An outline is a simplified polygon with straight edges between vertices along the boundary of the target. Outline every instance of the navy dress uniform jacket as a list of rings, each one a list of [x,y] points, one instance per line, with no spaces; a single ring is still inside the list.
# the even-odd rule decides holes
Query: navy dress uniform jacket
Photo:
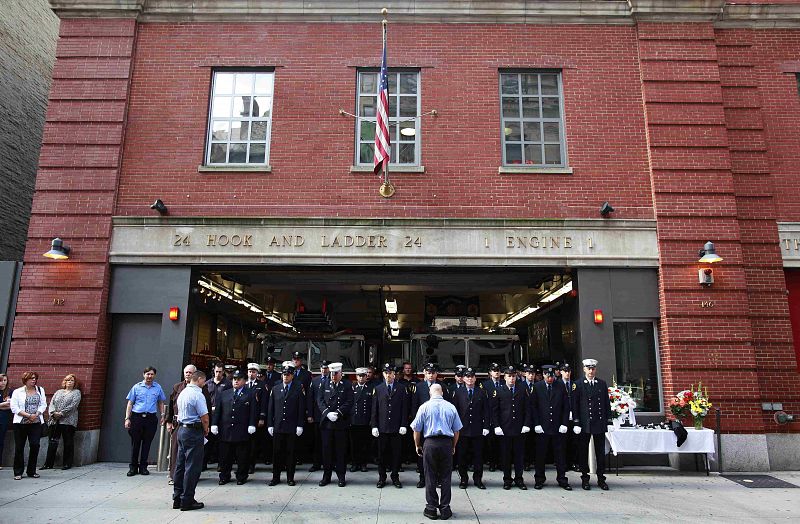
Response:
[[[412,397],[410,417],[413,419],[416,415],[419,408],[422,404],[430,400],[429,386],[427,381],[422,380],[411,386],[410,390]],[[451,401],[448,389],[440,382],[434,382],[442,386],[444,400]]]
[[[248,441],[250,436],[247,431],[248,427],[256,425],[258,407],[252,390],[243,387],[240,395],[236,395],[236,391],[233,387],[216,394],[212,425],[217,425],[219,432],[218,439],[223,442],[239,442]]]
[[[303,386],[304,391],[309,391],[313,377],[312,373],[306,369],[302,368],[300,370],[296,370],[295,375],[293,382],[295,385],[300,384]]]
[[[306,416],[306,405],[305,394],[302,386],[292,380],[288,394],[285,393],[283,383],[278,384],[273,387],[269,399],[267,417],[267,427],[273,427],[276,433],[288,434],[289,433],[294,434],[297,427],[303,427]]]
[[[495,390],[494,396],[492,399],[493,407],[492,426],[501,428],[505,436],[515,436],[520,435],[522,426],[526,426],[531,427],[531,423],[530,410],[528,409],[529,395],[526,386],[522,385],[515,386],[513,397],[510,389],[504,385]]]
[[[584,433],[602,434],[607,432],[607,426],[610,420],[610,402],[607,383],[603,380],[596,378],[594,388],[585,378],[578,381],[573,400],[575,407],[573,417],[575,425],[579,425]]]
[[[282,382],[282,377],[280,372],[275,370],[271,371],[265,371],[265,377],[264,382],[269,386],[270,390],[275,385]]]
[[[307,409],[308,417],[312,417],[315,423],[320,423],[321,412],[316,401],[318,393],[322,383],[330,380],[330,377],[325,375],[320,375],[312,380],[310,387],[308,391],[307,400],[308,404]]]
[[[317,395],[317,403],[321,413],[320,424],[320,429],[339,430],[347,429],[350,425],[354,399],[354,395],[352,387],[350,383],[345,381],[340,381],[337,385],[332,381],[327,381],[322,386]],[[326,416],[331,412],[340,414],[336,422],[330,421]]]
[[[549,399],[548,397],[546,381],[540,381],[534,384],[533,390],[529,397],[530,403],[533,426],[540,425],[543,429],[545,434],[552,435],[556,435],[560,426],[568,426],[570,409],[569,402],[566,389],[563,382],[559,380],[555,380],[552,385],[552,390]]]
[[[394,434],[398,433],[400,427],[406,425],[409,419],[410,403],[410,395],[405,385],[396,383],[397,381],[393,384],[391,396],[389,390],[385,383],[380,384],[374,389],[370,421],[370,427],[378,429],[380,434]]]
[[[483,388],[476,386],[473,389],[472,401],[469,398],[468,388],[465,386],[456,390],[453,401],[463,425],[463,427],[460,431],[460,435],[466,437],[481,437],[484,429],[489,430],[491,425],[491,416],[490,401],[488,396]]]
[[[372,406],[374,399],[374,386],[370,383],[360,386],[355,382],[352,386],[354,394],[354,399],[351,420],[351,424],[355,426],[370,426],[372,411]]]

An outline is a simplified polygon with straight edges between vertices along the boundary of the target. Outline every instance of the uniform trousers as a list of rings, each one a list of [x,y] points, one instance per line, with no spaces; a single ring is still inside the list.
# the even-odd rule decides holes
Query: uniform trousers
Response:
[[[506,435],[498,437],[500,463],[502,467],[504,482],[508,483],[514,480],[519,480],[523,479],[525,438],[526,434],[512,436]],[[514,468],[514,475],[513,480],[511,475],[512,463]]]
[[[230,481],[234,459],[237,466],[235,476],[238,481],[242,481],[248,478],[250,451],[250,441],[245,441],[229,442],[219,441],[219,465],[221,469],[219,476],[220,480]]]
[[[263,435],[259,435],[259,430],[264,428],[257,428],[257,432],[249,436],[249,458],[248,460],[250,468],[254,468],[257,463],[258,463],[263,452]]]
[[[131,426],[128,432],[131,438],[132,444],[132,448],[130,466],[131,470],[143,470],[147,469],[148,460],[151,444],[157,430],[158,422],[155,413],[148,413],[143,415],[142,413],[131,413]]]
[[[565,485],[569,482],[566,476],[566,469],[564,453],[564,449],[565,435],[558,433],[554,434],[538,434],[536,441],[535,483],[544,483],[546,479],[545,469],[548,447],[552,445],[554,461],[556,466],[557,476],[556,478],[559,485]]]
[[[297,437],[295,433],[281,433],[275,432],[273,438],[273,479],[280,480],[281,472],[285,470],[286,472],[287,481],[294,480],[294,476],[296,468],[295,451]]]
[[[204,448],[204,433],[202,429],[196,429],[181,426],[176,430],[178,443],[176,465],[173,479],[174,483],[173,500],[179,500],[184,507],[191,505],[194,501],[196,486],[200,476],[203,462]]]
[[[378,466],[379,480],[386,481],[387,466],[390,471],[392,480],[398,480],[401,460],[402,436],[398,433],[380,433],[378,439]]]
[[[453,437],[429,437],[424,439],[423,446],[423,467],[425,482],[426,510],[444,509],[449,507],[451,499],[451,486]],[[441,482],[441,497],[437,492],[437,486]]]
[[[481,481],[483,472],[483,436],[461,436],[457,444],[457,459],[459,475],[463,479],[468,478],[468,468],[469,464],[473,464],[473,481]]]
[[[319,422],[315,422],[308,425],[313,437],[313,452],[312,465],[318,469],[321,467],[322,461],[322,449],[321,432]]]
[[[578,435],[579,457],[579,463],[582,480],[588,481],[590,479],[588,459],[589,455],[589,439],[594,436],[593,442],[596,459],[596,472],[598,481],[605,481],[605,433],[596,434],[582,433]]]
[[[324,473],[323,478],[330,479],[333,470],[336,472],[337,478],[341,481],[345,480],[346,472],[347,444],[348,445],[347,433],[346,429],[337,430],[327,429],[321,429],[323,455]]]
[[[15,476],[21,476],[25,469],[28,476],[32,476],[36,473],[36,469],[40,444],[43,428],[43,424],[37,422],[28,424],[20,423],[14,423],[13,426],[15,441],[15,450],[13,467]],[[29,446],[29,453],[26,469],[24,461],[24,448],[27,439]]]
[[[485,454],[489,464],[494,467],[498,466],[501,462],[500,459],[499,442],[500,438],[490,431],[490,434],[484,437],[484,444]]]
[[[580,436],[573,433],[574,424],[571,421],[568,425],[568,431],[565,438],[565,460],[567,468],[570,469],[579,464],[578,452],[579,448],[579,442]]]
[[[219,439],[218,435],[214,435],[210,432],[207,437],[207,442],[205,446],[204,455],[204,470],[206,466],[207,468],[208,463],[219,463]]]
[[[525,435],[525,458],[524,463],[526,467],[534,463],[535,461],[537,446],[537,440],[538,436],[535,432],[531,431]]]
[[[178,435],[178,426],[174,426],[174,429],[170,433],[169,465],[169,478],[174,480],[174,473],[177,461]]]
[[[351,463],[358,466],[368,464],[372,459],[371,454],[373,447],[371,431],[370,426],[362,425],[350,426],[350,437]]]

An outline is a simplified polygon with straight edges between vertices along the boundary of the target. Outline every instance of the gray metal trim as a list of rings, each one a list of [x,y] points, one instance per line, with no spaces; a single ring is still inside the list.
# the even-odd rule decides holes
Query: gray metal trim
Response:
[[[8,307],[4,325],[2,341],[0,339],[0,370],[5,371],[7,368],[13,331],[13,326],[16,313],[16,306],[19,294],[19,289],[23,264],[22,262],[15,263],[14,280],[11,293],[9,299]]]

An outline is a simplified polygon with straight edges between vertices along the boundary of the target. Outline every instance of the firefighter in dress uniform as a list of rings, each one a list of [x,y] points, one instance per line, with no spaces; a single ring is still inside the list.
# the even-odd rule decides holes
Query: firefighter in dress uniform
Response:
[[[490,399],[496,398],[496,391],[503,386],[504,382],[501,371],[501,366],[497,363],[491,363],[489,370],[489,377],[482,383],[483,387]],[[494,472],[499,464],[499,451],[498,438],[491,430],[489,434],[486,438],[485,436],[484,445],[485,454],[487,458],[490,472]]]
[[[552,446],[554,460],[557,472],[557,485],[568,491],[572,491],[567,478],[564,451],[564,443],[568,428],[570,412],[567,392],[563,383],[555,378],[555,366],[547,365],[542,366],[545,381],[536,383],[529,398],[530,402],[532,421],[536,435],[535,482],[534,489],[541,490],[546,480],[545,467],[548,449]]]
[[[459,433],[459,438],[456,451],[458,468],[460,479],[459,488],[466,489],[468,485],[468,467],[471,462],[473,468],[473,484],[480,489],[486,489],[482,480],[483,472],[483,450],[484,438],[490,433],[491,419],[490,399],[483,388],[477,384],[475,372],[472,367],[464,369],[464,387],[456,389],[453,401],[463,425]]]
[[[239,369],[232,373],[233,387],[217,394],[215,398],[215,407],[213,411],[211,433],[218,436],[220,462],[219,485],[225,485],[231,480],[231,473],[234,458],[237,466],[235,474],[238,486],[244,484],[248,479],[251,444],[250,439],[256,432],[256,426],[258,414],[258,406],[252,390],[246,387],[246,376]]]
[[[373,396],[370,422],[372,436],[378,439],[378,468],[379,478],[376,487],[380,489],[384,487],[386,483],[387,467],[390,471],[392,484],[398,488],[402,488],[399,475],[402,451],[402,437],[408,433],[407,424],[410,408],[410,396],[406,386],[396,380],[396,369],[388,363],[383,366],[383,375],[385,381],[376,386]]]
[[[305,392],[302,385],[294,382],[294,367],[291,361],[285,361],[282,365],[282,381],[273,387],[269,398],[266,423],[268,433],[273,439],[273,476],[267,485],[274,486],[280,483],[281,471],[286,470],[287,483],[290,487],[295,485],[294,476],[296,466],[295,455],[296,443],[304,431],[303,426],[306,415],[306,407]]]
[[[590,440],[593,441],[596,459],[597,486],[604,490],[608,491],[605,474],[605,437],[610,419],[610,403],[607,383],[603,380],[596,377],[597,359],[584,359],[583,363],[584,369],[584,379],[579,381],[575,392],[574,433],[580,436],[578,443],[579,447],[579,460],[583,490],[590,490],[590,481],[588,460]]]
[[[342,362],[329,364],[331,379],[322,386],[317,395],[317,401],[321,414],[321,420],[320,427],[321,431],[324,468],[322,479],[318,485],[322,487],[328,485],[331,481],[332,473],[335,468],[339,487],[344,487],[346,483],[346,470],[348,431],[351,421],[354,398],[351,384],[342,380]]]
[[[494,433],[498,438],[501,463],[504,475],[504,482],[503,489],[508,490],[514,485],[523,490],[527,490],[523,475],[524,461],[525,434],[530,433],[531,418],[528,403],[529,394],[525,385],[516,385],[517,372],[513,365],[504,369],[505,384],[496,389],[493,398],[493,413],[492,422],[494,429]],[[514,476],[512,480],[512,463],[514,471]]]
[[[307,421],[310,433],[309,438],[313,440],[312,464],[308,472],[314,472],[321,469],[322,459],[322,450],[320,426],[321,413],[317,404],[316,400],[318,392],[322,384],[328,381],[330,377],[329,366],[330,362],[324,359],[320,365],[320,375],[313,378],[307,396]]]
[[[362,367],[356,369],[357,382],[353,384],[354,398],[350,430],[351,472],[359,471],[367,472],[367,464],[371,459],[373,447],[372,443],[370,421],[372,410],[374,383],[368,382],[368,368]]]

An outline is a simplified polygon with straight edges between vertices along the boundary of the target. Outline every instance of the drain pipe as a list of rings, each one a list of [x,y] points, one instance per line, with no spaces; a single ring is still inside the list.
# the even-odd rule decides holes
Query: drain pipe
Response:
[[[718,471],[721,475],[723,470],[722,467],[722,455],[721,436],[722,432],[721,423],[721,412],[719,408],[715,408],[716,420],[716,430],[715,428],[716,435]]]

